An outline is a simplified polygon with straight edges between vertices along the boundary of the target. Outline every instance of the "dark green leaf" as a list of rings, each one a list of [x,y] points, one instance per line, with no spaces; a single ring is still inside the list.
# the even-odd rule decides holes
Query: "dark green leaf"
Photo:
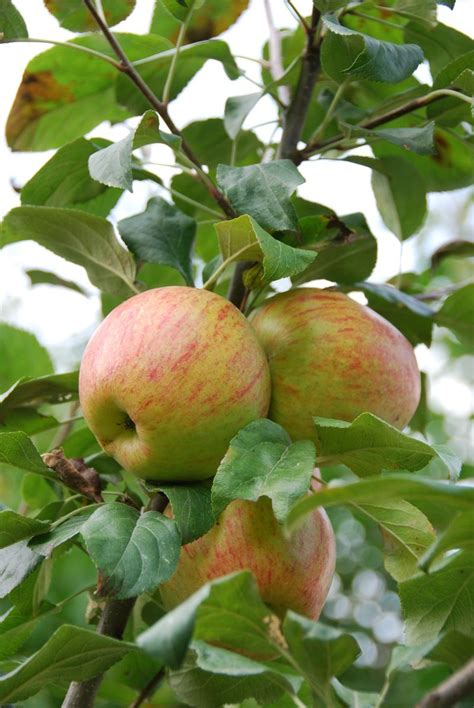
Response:
[[[474,655],[474,639],[473,637],[455,630],[451,630],[442,635],[440,639],[435,639],[426,655],[432,660],[445,663],[455,670],[460,668],[466,664]]]
[[[91,154],[88,161],[90,175],[95,180],[110,187],[116,187],[132,191],[133,182],[132,165],[132,154],[134,150],[150,144],[163,143],[175,149],[179,148],[181,139],[171,134],[163,133],[159,128],[159,119],[157,114],[150,109],[142,117],[136,129],[132,131],[123,139]]]
[[[329,32],[322,45],[321,58],[323,68],[331,78],[339,82],[350,76],[355,76],[360,78],[391,83],[397,83],[409,77],[423,60],[423,51],[415,44],[405,44],[401,45],[379,40],[345,27],[333,16],[324,16],[323,21]]]
[[[5,703],[21,701],[35,694],[50,683],[63,685],[70,681],[83,681],[89,679],[106,670],[133,649],[132,645],[97,633],[90,630],[65,624],[61,626],[35,654],[10,672],[0,677],[0,700]]]
[[[421,575],[401,583],[399,589],[406,626],[407,643],[414,644],[426,642],[437,637],[440,632],[451,630],[470,633],[474,628],[474,617],[472,611],[472,598],[474,591],[474,553],[463,551],[450,558],[440,567],[428,575]]]
[[[11,409],[5,408],[0,403],[0,432],[10,432],[21,431],[29,435],[33,435],[40,432],[52,429],[60,425],[60,422],[52,416],[43,415],[33,408],[29,407],[15,408]]]
[[[31,283],[34,285],[48,284],[73,290],[83,295],[87,295],[83,288],[73,281],[66,280],[51,272],[33,269],[26,271],[26,273],[30,279]]]
[[[113,502],[98,508],[80,529],[88,551],[102,576],[101,595],[113,595],[119,599],[133,597],[144,592],[154,590],[158,585],[171,577],[178,563],[181,541],[176,522],[154,511],[150,511],[140,514],[133,507]]]
[[[283,626],[283,633],[288,643],[291,654],[301,671],[307,678],[316,691],[318,695],[330,696],[331,691],[330,682],[333,677],[339,675],[351,666],[360,653],[360,649],[355,639],[339,630],[310,620],[291,611],[286,616]]]
[[[45,557],[50,557],[54,549],[77,535],[81,530],[83,525],[95,510],[94,506],[91,507],[84,507],[79,514],[68,519],[63,522],[56,525],[48,532],[36,535],[29,543],[29,547],[37,553]]]
[[[28,37],[28,31],[25,23],[20,13],[14,5],[11,0],[0,0],[0,41]]]
[[[8,244],[24,240],[33,240],[57,254],[78,265],[84,266],[92,284],[111,294],[133,294],[136,290],[133,284],[135,276],[135,265],[132,255],[121,246],[116,237],[111,223],[104,219],[75,210],[46,207],[23,206],[11,210],[2,223],[0,234],[0,245],[4,246]]]
[[[290,530],[302,518],[319,506],[329,506],[354,503],[373,503],[393,499],[403,499],[417,504],[419,500],[434,502],[449,508],[453,507],[459,511],[472,509],[474,502],[474,489],[450,483],[437,481],[406,474],[390,474],[361,480],[333,487],[327,487],[308,497],[297,502],[290,512],[286,522]]]
[[[254,93],[230,97],[226,100],[224,115],[224,123],[226,131],[231,140],[235,139],[239,133],[246,118],[262,96],[261,92]]]
[[[427,569],[430,565],[440,554],[452,549],[456,549],[465,548],[474,550],[474,510],[461,513],[454,517],[450,524],[437,538],[420,560],[419,564],[421,568]]]
[[[24,378],[19,380],[7,391],[0,395],[0,415],[8,408],[27,405],[35,406],[44,403],[54,404],[67,402],[77,399],[78,395],[78,372],[60,374],[44,376],[33,379]]]
[[[191,123],[182,130],[183,137],[190,145],[197,146],[200,160],[211,168],[215,168],[220,163],[226,164],[231,162],[233,153],[233,144],[227,133],[223,119],[211,118],[206,120],[198,121]],[[238,137],[234,157],[236,165],[248,165],[257,162],[262,154],[263,146],[255,134],[249,131],[241,131]]]
[[[36,511],[57,500],[57,496],[50,483],[42,477],[35,474],[25,474],[21,480],[21,493],[22,499],[26,506],[32,511]]]
[[[369,167],[373,170],[372,177],[372,185],[379,210],[386,226],[402,240],[406,239],[418,230],[424,221],[427,207],[425,186],[422,177],[413,166],[402,158],[393,156],[387,156],[379,160],[371,158],[359,157],[351,157],[346,160]]]
[[[104,148],[109,142],[102,139],[94,139],[88,140],[80,138],[59,149],[53,156],[23,187],[21,191],[21,201],[23,205],[29,205],[73,208],[100,216],[107,216],[122,194],[121,190],[107,187],[92,179],[89,174],[88,163],[89,157]]]
[[[0,618],[0,660],[14,656],[29,637],[42,617],[55,610],[55,606],[48,603],[43,603],[38,612],[33,615],[17,607],[13,606],[6,611]]]
[[[0,552],[0,599],[9,594],[12,590],[22,583],[42,561],[42,557],[31,550],[27,545],[27,541],[23,540],[1,549]],[[2,698],[1,689],[0,687],[0,699]]]
[[[23,470],[35,473],[50,479],[56,479],[56,475],[44,464],[39,454],[28,436],[22,432],[4,432],[0,434],[0,463],[4,463]]]
[[[49,523],[20,515],[13,511],[8,510],[0,511],[0,549],[28,538],[39,533],[44,533],[49,527]]]
[[[315,464],[345,464],[356,474],[362,477],[379,474],[385,470],[408,470],[412,472],[424,468],[436,455],[436,451],[426,443],[408,436],[370,413],[362,413],[351,423],[319,417],[314,418],[316,428],[317,450],[318,457]]]
[[[474,43],[472,39],[451,27],[439,23],[434,27],[428,27],[418,22],[413,21],[408,24],[405,29],[405,40],[409,42],[414,42],[422,48],[425,58],[429,61],[432,74],[435,78],[442,69],[453,60],[466,53],[473,50]]]
[[[434,154],[436,151],[434,143],[434,123],[429,123],[425,127],[419,128],[407,128],[375,129],[369,130],[356,126],[344,125],[344,131],[348,137],[357,136],[366,137],[369,144],[373,142],[372,138],[376,140],[385,140],[403,148],[408,151],[412,151],[418,154],[425,155]]]
[[[362,214],[356,213],[336,218],[321,216],[309,216],[301,218],[299,223],[303,233],[304,246],[317,252],[318,256],[306,270],[292,279],[295,284],[299,284],[317,279],[326,279],[341,283],[352,283],[368,278],[375,267],[377,256],[377,241],[370,231]]]
[[[277,160],[272,162],[241,167],[231,167],[224,165],[219,165],[217,171],[217,181],[234,208],[239,214],[250,214],[262,227],[272,231],[297,230],[297,220],[296,213],[290,199],[299,184],[303,183],[304,179],[290,160]]]
[[[45,0],[45,4],[50,13],[54,15],[62,27],[75,32],[95,31],[97,26],[94,19],[81,0]],[[135,7],[135,0],[102,0],[102,6],[108,25],[113,26],[126,19]]]
[[[169,500],[173,511],[173,515],[179,530],[183,544],[187,544],[195,540],[205,534],[214,524],[215,520],[212,512],[211,499],[211,488],[203,484],[192,485],[160,486],[160,489],[165,493]]]
[[[474,242],[462,240],[457,240],[453,241],[449,241],[435,251],[431,257],[431,266],[434,270],[445,258],[455,257],[453,258],[474,257]]]
[[[193,0],[161,0],[164,6],[178,21],[183,22],[185,21],[189,14],[190,10],[194,4]]]
[[[33,334],[4,323],[0,323],[0,361],[2,362],[0,372],[0,389],[4,390],[10,387],[24,375],[35,376],[52,373],[53,367],[49,354],[39,343]]]
[[[144,212],[120,221],[118,225],[119,232],[127,246],[140,260],[169,266],[177,270],[183,277],[188,285],[193,285],[191,254],[194,242],[196,230],[196,222],[173,205],[163,199],[156,197],[149,201]]]
[[[257,261],[262,263],[262,269],[258,280],[259,284],[267,284],[280,278],[297,274],[306,268],[317,256],[314,252],[307,250],[294,248],[276,239],[263,229],[251,216],[244,215],[234,219],[220,222],[215,225],[223,261],[241,260],[246,261]]]
[[[291,505],[307,493],[314,468],[315,454],[314,444],[310,440],[299,441],[292,444],[288,435],[281,426],[269,420],[263,419],[249,424],[244,428],[231,440],[229,448],[219,467],[213,483],[212,492],[212,502],[215,515],[217,518],[232,500],[239,499],[255,501],[264,496],[270,498],[275,515],[280,522],[284,521]]]
[[[448,297],[439,311],[435,316],[435,322],[440,326],[447,327],[453,331],[461,342],[470,347],[474,347],[474,282],[461,288],[453,293]]]
[[[445,88],[457,88],[462,90],[470,96],[474,93],[474,42],[472,50],[463,55],[458,57],[448,64],[443,70],[439,72],[433,84],[433,90],[437,90]],[[468,121],[472,118],[471,109],[467,103],[456,98],[448,96],[431,104],[427,108],[427,115],[443,125],[454,126],[464,120]]]
[[[404,334],[413,345],[423,343],[429,346],[431,342],[433,323],[435,312],[426,304],[407,294],[402,292],[390,285],[370,283],[361,283],[356,286],[366,294],[369,306],[389,321]]]
[[[223,577],[206,584],[184,602],[167,614],[137,638],[137,644],[156,660],[172,668],[178,668],[184,659],[192,637],[211,643],[215,642],[231,650],[239,651],[245,646],[246,652],[254,656],[273,656],[279,652],[271,626],[272,614],[260,600],[254,578],[249,572],[245,571]]]
[[[187,45],[181,48],[171,89],[170,97],[172,101],[183,89],[208,60],[215,60],[221,63],[227,75],[231,79],[239,78],[240,72],[227,44],[221,40],[210,40]],[[156,48],[149,50],[148,55],[155,57],[150,61],[136,65],[142,77],[157,96],[161,96],[165,85],[169,70],[175,51],[163,37],[148,36],[154,43]],[[125,76],[119,76],[117,87],[117,95],[119,102],[137,114],[149,108],[149,104],[147,100]]]

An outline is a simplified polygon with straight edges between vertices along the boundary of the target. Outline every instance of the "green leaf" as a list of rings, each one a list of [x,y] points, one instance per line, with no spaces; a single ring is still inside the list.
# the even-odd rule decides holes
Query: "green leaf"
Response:
[[[230,167],[226,165],[219,165],[217,171],[217,182],[236,211],[241,214],[248,214],[256,220],[261,227],[271,231],[296,230],[298,225],[295,210],[290,198],[298,186],[302,184],[305,180],[290,160],[277,160],[272,162],[239,167]]]
[[[28,37],[28,31],[22,16],[11,1],[12,0],[0,0],[0,41],[22,38]]]
[[[446,300],[440,310],[435,316],[435,322],[440,326],[447,327],[453,331],[461,342],[470,348],[474,347],[474,283],[470,283],[451,294]]]
[[[231,140],[235,140],[242,128],[244,121],[263,95],[261,91],[254,93],[229,97],[226,101],[224,112],[224,125],[228,135]]]
[[[89,157],[109,144],[109,141],[97,138],[89,140],[80,138],[59,149],[23,187],[21,191],[21,204],[28,205],[75,208],[99,216],[107,216],[122,194],[121,190],[107,187],[92,179],[89,174],[88,163]]]
[[[178,271],[188,285],[194,285],[192,270],[191,254],[194,242],[196,230],[196,221],[162,198],[156,197],[149,200],[144,212],[130,217],[120,221],[118,225],[119,232],[128,248],[134,253],[139,260],[170,266]]]
[[[66,259],[85,268],[92,284],[109,293],[130,295],[136,292],[133,282],[135,277],[135,265],[132,255],[121,246],[116,237],[111,223],[104,219],[75,210],[46,207],[23,206],[11,210],[4,219],[0,233],[0,245],[4,246],[21,240],[33,240]]]
[[[26,274],[30,279],[32,285],[38,285],[47,284],[67,288],[84,295],[87,295],[83,288],[76,283],[62,278],[55,273],[36,269],[26,270]]]
[[[178,21],[183,22],[186,20],[194,4],[195,4],[193,0],[161,0],[164,6]],[[202,3],[195,3],[197,4],[203,4]]]
[[[47,478],[55,480],[56,476],[43,462],[39,454],[28,436],[22,432],[4,432],[0,434],[0,462],[26,471],[35,473]]]
[[[65,624],[60,627],[56,631],[36,653],[12,671],[0,677],[0,700],[5,703],[21,701],[35,694],[48,684],[64,684],[70,681],[85,681],[105,671],[133,649],[132,645],[97,633],[87,629]]]
[[[27,541],[23,540],[16,543],[0,549],[0,598],[4,598],[15,588],[23,582],[42,561],[42,557],[31,550],[27,545]],[[0,687],[0,701],[2,696]]]
[[[77,399],[78,395],[78,371],[69,373],[43,376],[36,378],[23,378],[19,380],[8,390],[0,395],[0,415],[2,415],[6,409],[19,406],[30,405],[34,406],[44,403],[52,404],[68,402]]]
[[[437,661],[445,663],[455,670],[460,668],[466,664],[474,655],[474,638],[454,629],[445,633],[441,638],[437,639],[432,643],[427,655],[431,660]]]
[[[201,162],[211,168],[215,168],[220,163],[226,164],[231,162],[233,157],[236,165],[248,165],[259,161],[263,153],[263,145],[252,131],[240,131],[236,145],[236,149],[233,154],[233,143],[226,130],[224,120],[216,118],[211,118],[206,120],[196,121],[186,126],[182,131],[183,138],[191,145],[198,147],[198,151]]]
[[[178,563],[181,539],[175,522],[159,513],[151,511],[141,514],[133,508],[113,501],[97,509],[80,530],[88,551],[102,576],[101,594],[114,596],[119,599],[129,598],[154,589],[161,583],[169,579],[173,573]]]
[[[436,153],[434,142],[434,123],[430,123],[421,128],[406,128],[374,129],[370,130],[357,126],[353,126],[346,124],[343,125],[344,131],[348,137],[359,136],[367,138],[367,142],[370,144],[375,140],[385,140],[393,144],[401,147],[407,151],[412,151],[421,155],[428,155]]]
[[[360,654],[360,649],[355,639],[339,630],[308,619],[289,610],[286,616],[283,626],[283,634],[288,643],[291,655],[318,695],[327,697],[331,695],[330,680],[350,667]]]
[[[270,499],[276,517],[280,522],[284,521],[291,505],[301,497],[307,494],[314,468],[315,454],[314,444],[308,440],[292,443],[286,431],[279,425],[269,420],[264,419],[247,424],[231,441],[229,448],[219,467],[212,486],[212,504],[216,519],[232,500],[239,499],[255,501],[264,496]]]
[[[433,528],[424,514],[417,508],[411,504],[401,499],[387,499],[389,500],[371,503],[354,504],[354,507],[367,517],[379,524],[384,544],[385,568],[392,577],[399,582],[407,579],[418,573],[418,560],[435,539]]]
[[[215,225],[223,261],[241,260],[261,262],[263,270],[259,280],[259,284],[267,284],[280,278],[297,274],[306,268],[316,257],[315,253],[308,250],[293,248],[276,239],[267,232],[249,215],[244,215],[234,219],[220,222]]]
[[[355,503],[368,504],[374,504],[379,501],[383,502],[393,499],[403,499],[418,504],[419,501],[428,501],[461,511],[472,509],[474,502],[474,489],[467,487],[406,474],[392,474],[373,477],[332,487],[327,487],[297,502],[290,511],[286,523],[290,531],[303,517],[312,512],[316,507]]]
[[[21,480],[21,493],[22,499],[26,506],[32,511],[36,511],[57,500],[57,495],[48,481],[42,477],[35,474],[25,474]]]
[[[345,464],[356,474],[363,477],[379,474],[386,470],[407,470],[413,472],[424,468],[437,454],[435,450],[427,444],[404,434],[389,424],[369,413],[362,413],[352,423],[320,417],[314,418],[316,428],[317,454],[316,464]]]
[[[49,354],[39,343],[33,334],[4,323],[0,323],[0,361],[2,362],[0,372],[0,389],[4,390],[8,388],[24,375],[35,376],[52,373],[53,367]]]
[[[8,510],[0,511],[0,549],[11,545],[39,533],[44,533],[49,527],[48,523],[18,514],[16,512]]]
[[[52,416],[43,415],[33,408],[27,407],[12,409],[3,409],[0,403],[0,432],[10,432],[21,431],[29,435],[33,435],[40,432],[52,429],[59,426],[60,422]]]
[[[421,568],[426,570],[439,555],[449,550],[465,548],[474,550],[474,510],[461,513],[454,517],[450,524],[434,541],[420,560],[419,565]]]
[[[181,141],[178,137],[162,132],[159,128],[159,117],[153,110],[148,110],[142,117],[136,129],[132,131],[123,139],[91,154],[88,162],[90,175],[93,179],[110,187],[116,187],[132,191],[133,182],[132,165],[132,154],[134,150],[150,144],[163,143],[174,149],[178,149]]]
[[[109,63],[84,52],[57,46],[38,55],[28,63],[8,118],[6,132],[8,145],[15,150],[45,150],[59,147],[82,136],[104,120],[121,121],[128,117],[129,113],[117,104],[114,85],[117,78],[117,70]],[[90,48],[112,56],[112,51],[104,38],[96,33],[92,35],[75,38],[71,43]],[[128,35],[118,35],[120,42],[127,53],[134,41]],[[131,60],[139,58],[136,53],[131,53]]]
[[[426,201],[426,189],[422,177],[412,165],[401,157],[387,156],[378,160],[364,157],[351,157],[346,159],[351,162],[364,165],[372,169],[372,185],[378,208],[385,224],[400,240],[406,239],[418,230],[425,219],[427,206]]]
[[[33,616],[29,613],[15,606],[10,607],[5,613],[0,616],[0,660],[14,656],[29,637],[43,616],[48,614],[55,610],[55,606],[45,601]]]
[[[405,40],[409,42],[415,42],[423,51],[425,57],[429,62],[432,75],[436,78],[439,72],[448,64],[462,55],[474,49],[474,41],[466,35],[458,31],[439,22],[435,27],[430,27],[414,21],[408,24],[405,29]]]
[[[342,685],[340,682],[334,679],[332,683],[334,690],[338,697],[342,699],[349,708],[377,708],[379,701],[379,694],[362,691],[357,691]]]
[[[183,544],[187,544],[195,540],[203,535],[213,526],[215,521],[211,504],[211,489],[207,486],[203,484],[164,486],[159,487],[165,493],[169,500],[173,511],[173,515],[179,530]]]
[[[399,329],[413,345],[421,343],[429,346],[431,342],[433,323],[435,312],[425,303],[387,284],[365,283],[360,283],[356,285],[367,297],[369,307],[377,312]]]
[[[383,159],[388,156],[402,157],[405,162],[409,162],[423,178],[426,192],[443,191],[457,189],[471,185],[474,168],[474,147],[472,142],[463,139],[452,131],[449,132],[437,126],[434,131],[434,140],[436,151],[433,155],[420,155],[384,141],[373,144],[372,148],[376,157]]]
[[[317,258],[301,273],[291,279],[296,285],[316,279],[326,279],[341,283],[353,283],[369,277],[375,267],[377,256],[377,241],[369,229],[363,214],[356,213],[336,218],[321,216],[309,216],[301,218],[299,222],[303,233],[304,246],[315,250],[318,254]]]
[[[260,601],[254,577],[247,570],[219,578],[203,586],[183,603],[168,613],[148,629],[137,637],[137,645],[157,661],[173,668],[179,668],[185,656],[192,638],[211,643],[215,642],[239,653],[244,646],[248,655],[272,657],[279,653],[271,623],[273,617],[267,607]]]
[[[456,58],[441,70],[436,77],[433,83],[433,90],[437,90],[445,88],[459,88],[472,97],[474,90],[474,42],[473,47],[469,52]],[[464,120],[468,121],[472,118],[471,109],[468,104],[453,97],[447,96],[427,106],[427,115],[443,125],[455,126],[460,122]]]
[[[347,0],[313,0],[314,6],[320,10],[322,14],[324,14],[332,12],[343,7],[347,4]]]
[[[59,523],[60,519],[56,522],[57,524],[50,531],[36,535],[29,543],[29,547],[37,553],[45,557],[49,557],[56,548],[77,535],[81,530],[84,524],[87,520],[95,511],[95,507],[84,507],[78,515],[65,520],[63,523]]]
[[[409,77],[423,60],[423,51],[415,44],[405,44],[401,45],[379,40],[345,27],[333,16],[325,16],[322,21],[329,32],[322,45],[321,56],[322,65],[326,73],[337,82],[344,80],[348,75],[371,80],[392,83],[398,83]]]
[[[95,31],[97,27],[95,20],[81,0],[45,0],[45,5],[49,12],[56,17],[62,27],[74,32]],[[101,0],[106,19],[109,26],[113,26],[126,19],[135,7],[135,0]]]
[[[173,100],[183,89],[208,60],[216,60],[221,64],[228,77],[233,80],[238,78],[241,73],[234,59],[226,42],[219,40],[209,40],[186,45],[180,49],[179,56],[169,98]],[[151,48],[148,54],[154,56],[153,60],[135,65],[142,77],[156,95],[161,97],[165,85],[171,63],[175,54],[175,49],[170,47],[164,38],[150,35],[148,37],[155,43],[155,49]],[[145,111],[149,106],[148,101],[125,76],[119,76],[117,86],[117,96],[119,103],[126,106],[136,114]],[[164,50],[160,51],[162,46]]]
[[[191,22],[186,30],[185,37],[186,43],[205,40],[221,33],[235,22],[248,5],[248,0],[208,0],[204,2],[195,3]],[[176,40],[180,25],[179,21],[169,14],[169,8],[164,0],[156,0],[155,8],[151,25],[151,32],[164,36],[174,41]],[[175,4],[180,0],[172,0]]]
[[[421,575],[399,584],[399,592],[405,621],[407,642],[411,644],[423,643],[436,637],[441,631],[456,630],[469,633],[474,629],[474,617],[472,611],[472,598],[474,591],[474,553],[463,551],[450,558],[440,567],[428,575]]]
[[[455,241],[450,241],[438,248],[434,252],[431,257],[431,266],[434,270],[445,258],[455,257],[453,258],[474,257],[474,242],[463,240],[453,240]]]

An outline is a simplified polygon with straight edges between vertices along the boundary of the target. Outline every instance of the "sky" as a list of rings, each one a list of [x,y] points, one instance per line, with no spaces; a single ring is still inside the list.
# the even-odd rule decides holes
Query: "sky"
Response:
[[[89,284],[82,268],[69,263],[31,242],[22,242],[0,250],[0,318],[33,332],[50,351],[61,370],[71,365],[71,346],[79,349],[99,322],[100,303],[97,291]],[[379,258],[371,280],[382,282],[403,270],[420,270],[427,266],[429,253],[443,242],[459,237],[459,233],[452,234],[465,207],[466,192],[429,195],[429,204],[437,218],[429,221],[422,232],[401,246],[396,237],[385,228],[377,211],[370,184],[371,171],[359,165],[325,160],[301,165],[300,169],[307,181],[299,190],[300,195],[331,207],[341,214],[362,210],[379,242]],[[4,126],[25,66],[32,57],[48,47],[41,44],[21,43],[0,46],[3,70],[0,91],[0,218],[20,202],[12,185],[23,185],[53,153],[13,153],[7,148],[4,137]],[[251,93],[256,87],[244,78],[231,82],[216,62],[208,62],[196,78],[171,105],[170,111],[175,122],[181,127],[195,120],[222,115],[226,98],[233,95]],[[232,28],[222,35],[235,54],[258,58],[268,34],[263,0],[251,0],[249,8]],[[30,37],[65,41],[71,37],[46,10],[41,0],[13,0],[27,22]],[[62,276],[80,282],[93,296],[88,298],[68,290],[45,285],[32,287],[24,272],[28,267],[54,271]],[[438,383],[437,406],[456,404],[467,415],[473,406],[467,387],[455,377],[443,376]],[[148,198],[156,192],[157,186],[139,182],[131,195],[127,194],[114,211],[113,218],[118,219],[142,211]],[[457,0],[454,11],[439,5],[439,20],[466,33],[472,25],[472,0]],[[115,31],[147,32],[154,3],[150,0],[137,0],[137,7],[128,19],[116,27]],[[268,97],[259,103],[246,121],[246,128],[276,117],[272,102]],[[276,26],[294,27],[296,23],[283,0],[271,0],[272,11]],[[430,352],[422,347],[416,351],[422,367],[436,373],[441,367],[439,352]],[[124,136],[128,129],[123,126],[111,127],[105,123],[94,129],[93,134],[115,140]],[[250,61],[239,58],[238,62],[252,78],[259,79],[259,67]],[[153,160],[169,163],[173,161],[168,149],[156,146]],[[309,14],[312,0],[296,0],[297,7],[304,14]],[[271,125],[256,130],[262,139],[268,138]],[[159,174],[166,179],[176,172],[171,169],[162,169]],[[426,67],[421,67],[419,77],[426,81],[430,79]]]

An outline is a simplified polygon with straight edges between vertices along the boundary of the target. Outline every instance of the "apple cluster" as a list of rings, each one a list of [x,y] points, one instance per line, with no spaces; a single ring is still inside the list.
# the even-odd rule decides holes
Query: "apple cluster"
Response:
[[[402,429],[415,413],[420,394],[420,377],[412,346],[396,328],[371,310],[339,292],[311,288],[297,289],[270,298],[247,319],[226,299],[209,291],[185,287],[163,287],[136,295],[113,310],[96,331],[85,350],[80,373],[80,399],[84,416],[103,449],[126,469],[145,479],[165,482],[193,482],[213,477],[231,439],[248,423],[267,416],[284,427],[293,440],[315,439],[313,417],[318,416],[350,421],[365,410]],[[286,538],[274,516],[269,499],[264,498],[254,502],[238,500],[231,503],[208,533],[183,548],[177,572],[160,590],[166,609],[175,606],[209,580],[240,569],[250,569],[255,575],[263,599],[280,615],[288,608],[317,619],[330,586],[335,567],[335,539],[325,510],[317,509],[290,538]]]

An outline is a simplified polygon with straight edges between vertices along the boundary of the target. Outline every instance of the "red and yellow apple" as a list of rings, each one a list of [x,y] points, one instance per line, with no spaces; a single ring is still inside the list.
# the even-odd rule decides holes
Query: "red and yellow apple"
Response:
[[[266,357],[249,323],[234,305],[217,294],[188,287],[163,287],[142,293],[127,300],[109,314],[89,341],[82,360],[79,385],[80,400],[85,419],[102,447],[126,469],[144,478],[163,481],[193,481],[213,476],[233,436],[250,421],[267,415],[270,397],[270,379]]]
[[[318,416],[351,421],[361,413],[367,411],[401,429],[410,421],[417,407],[420,395],[420,376],[412,346],[398,330],[378,314],[341,293],[311,288],[303,288],[276,295],[263,304],[251,317],[251,322],[267,355],[272,379],[272,396],[269,417],[283,426],[294,440],[314,438],[313,417]]]
[[[255,502],[239,500],[232,501],[221,515],[216,525],[202,537],[182,548],[178,567],[171,579],[159,587],[165,609],[169,610],[182,602],[208,581],[239,570],[249,570],[254,574],[262,599],[281,617],[288,608],[313,619],[318,618],[328,593],[335,569],[335,538],[330,522],[324,510],[319,507],[306,517],[299,528],[288,539],[274,516],[270,500],[264,496]]]

